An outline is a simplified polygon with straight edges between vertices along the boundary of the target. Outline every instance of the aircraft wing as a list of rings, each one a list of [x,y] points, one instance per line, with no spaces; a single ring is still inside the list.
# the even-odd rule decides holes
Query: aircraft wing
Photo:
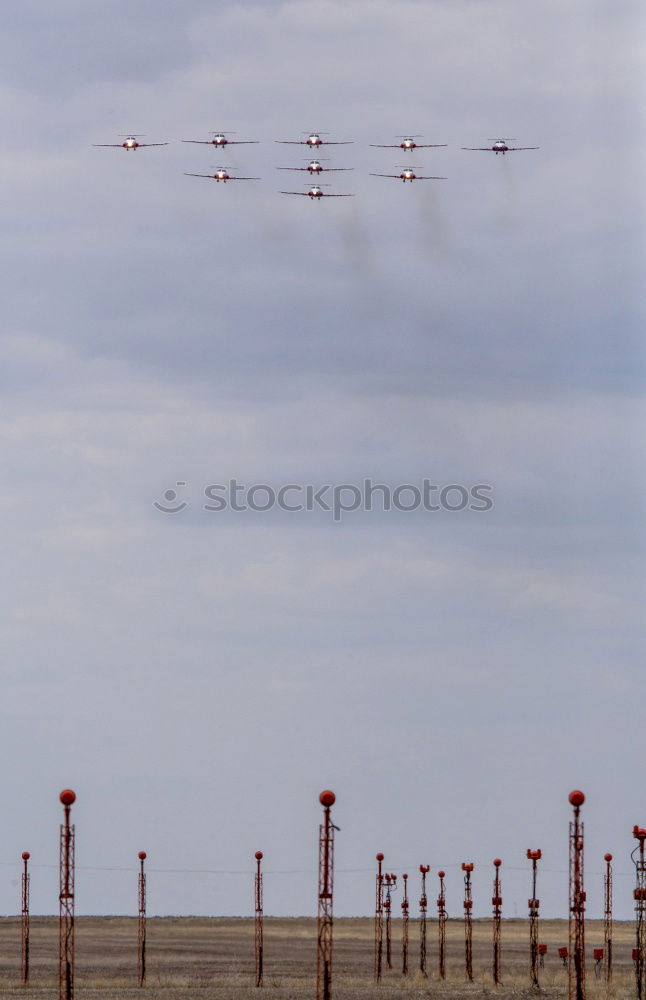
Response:
[[[274,140],[279,144],[307,144],[306,140]]]
[[[508,147],[507,151],[532,150],[536,150],[541,148],[539,147]]]
[[[323,192],[322,197],[351,197],[356,196],[352,193],[336,194],[330,194],[324,193]]]
[[[259,144],[260,140],[228,140],[227,143],[228,145],[239,144]]]
[[[471,151],[495,151],[490,147],[461,147],[461,149]]]
[[[226,179],[229,180],[259,180],[262,178],[256,177],[248,177],[235,175],[231,175]]]
[[[145,147],[160,146],[164,146],[169,144],[169,142],[164,142],[162,143],[150,143],[146,144],[138,143],[137,149],[138,148]]]
[[[103,147],[120,148],[124,147],[122,143],[116,143],[114,144],[91,144],[95,147]]]
[[[303,192],[285,191],[281,191],[279,192],[288,195],[296,195],[310,197],[310,196],[309,192]]]
[[[415,180],[438,179],[448,179],[447,177],[439,176],[430,176],[416,175]]]
[[[324,168],[324,167],[320,169],[323,172],[332,172],[347,171],[355,169],[353,168]]]
[[[307,167],[297,168],[292,168],[278,167],[275,169],[294,171],[307,171],[308,169]]]
[[[447,146],[449,144],[416,144],[415,148],[442,148]]]
[[[185,176],[189,176],[202,177],[210,179],[215,179],[214,175],[208,174],[208,175],[193,173],[189,173],[185,172]]]
[[[397,149],[401,148],[399,144],[370,144],[370,148],[397,148]]]
[[[370,176],[375,176],[391,178],[402,179],[400,174],[388,174],[374,173],[370,173]]]

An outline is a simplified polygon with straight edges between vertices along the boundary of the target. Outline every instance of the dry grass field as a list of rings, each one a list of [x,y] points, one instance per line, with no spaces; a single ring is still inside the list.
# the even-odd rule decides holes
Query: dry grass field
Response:
[[[526,920],[506,920],[502,928],[504,985],[496,990],[491,979],[491,921],[475,921],[473,939],[474,983],[465,983],[463,930],[461,920],[447,923],[447,980],[437,981],[437,923],[428,922],[428,980],[421,979],[417,971],[419,939],[418,921],[410,920],[410,976],[401,977],[401,922],[393,921],[393,971],[386,973],[379,989],[372,982],[373,924],[368,918],[335,920],[334,1000],[405,1000],[419,1000],[432,996],[440,1000],[474,1000],[494,993],[502,1000],[519,1000],[537,995],[529,989],[527,968],[528,928]],[[247,1000],[260,994],[254,985],[253,920],[222,918],[153,918],[148,921],[148,973],[145,995],[163,1000]],[[79,918],[76,924],[76,1000],[141,1000],[142,994],[136,983],[137,920],[119,917]],[[309,919],[265,919],[265,992],[274,1000],[310,1000],[315,997],[316,921]],[[610,991],[595,979],[591,948],[602,946],[602,923],[591,920],[586,926],[588,993],[590,1000],[616,1000],[634,995],[631,955],[634,935],[633,924],[615,923],[615,974]],[[28,997],[57,999],[58,922],[53,918],[33,918],[31,935],[32,975]],[[540,940],[549,946],[541,978],[541,991],[547,1000],[567,995],[567,975],[557,955],[557,947],[567,944],[567,924],[563,921],[540,921]],[[26,995],[19,981],[20,949],[20,924],[17,918],[0,919],[0,998]]]

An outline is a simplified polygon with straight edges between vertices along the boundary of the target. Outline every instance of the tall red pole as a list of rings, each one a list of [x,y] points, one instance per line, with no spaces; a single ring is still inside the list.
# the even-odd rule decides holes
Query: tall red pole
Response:
[[[75,828],[70,822],[71,807],[77,797],[72,790],[66,789],[60,793],[59,798],[64,807],[64,821],[60,828],[59,899],[59,1000],[74,1000],[74,903],[75,881]]]
[[[644,976],[646,957],[646,867],[645,852],[646,830],[635,825],[633,834],[639,845],[630,854],[636,869],[636,885],[634,891],[636,922],[636,947],[633,951],[636,980],[636,995],[639,1000],[643,1000],[644,992]]]
[[[330,1000],[332,993],[333,900],[334,850],[334,832],[336,828],[331,820],[330,810],[335,801],[335,796],[332,791],[326,790],[320,794],[319,799],[324,808],[324,819],[319,828],[319,875],[318,898],[318,941],[317,964],[317,1000]]]
[[[138,879],[138,980],[140,988],[144,986],[146,978],[146,876],[144,868],[144,863],[147,856],[145,851],[139,851],[138,856],[140,864],[140,869]]]
[[[263,852],[257,851],[255,854],[256,863],[255,884],[255,959],[256,987],[261,987],[263,983],[263,879],[261,868],[261,862],[263,858]]]
[[[528,900],[530,933],[530,984],[535,987],[539,986],[538,970],[539,966],[538,923],[540,901],[537,897],[537,863],[542,857],[541,849],[533,850],[527,849],[527,857],[532,863],[532,897]]]
[[[439,895],[437,899],[438,917],[438,926],[439,976],[443,981],[446,977],[446,966],[445,962],[446,944],[446,924],[447,916],[444,877],[445,879],[445,871],[439,871],[438,876],[440,880],[440,886]]]
[[[376,885],[375,920],[374,963],[374,979],[376,983],[380,982],[382,974],[383,946],[383,881],[382,864],[385,856],[381,852],[376,855],[377,864]]]
[[[612,980],[612,942],[613,920],[612,912],[613,892],[612,854],[607,853],[603,856],[606,863],[606,869],[604,877],[604,975],[605,981],[608,985]]]
[[[408,958],[409,936],[409,904],[407,886],[408,874],[402,874],[404,887],[403,892],[403,898],[401,903],[402,915],[402,975],[408,975]]]
[[[21,955],[22,983],[27,987],[29,983],[30,936],[30,918],[29,909],[30,887],[30,876],[28,870],[28,862],[30,857],[30,853],[25,851],[22,855],[23,864],[22,883],[21,940],[22,938]]]
[[[464,911],[465,951],[465,973],[466,977],[469,981],[473,981],[472,955],[472,910],[473,904],[471,892],[471,874],[474,868],[474,863],[467,863],[463,862],[461,867],[464,873],[465,896],[463,905]]]
[[[569,1000],[585,1000],[585,907],[586,895],[584,889],[584,826],[580,819],[580,809],[585,800],[583,792],[576,790],[569,794],[569,801],[573,808],[573,817],[569,829],[570,865],[569,948],[570,956],[568,982],[569,988]]]
[[[419,869],[421,876],[421,892],[419,905],[420,909],[420,971],[423,977],[427,977],[426,961],[427,943],[427,923],[426,925],[427,911],[426,876],[430,869],[430,866],[420,865]]]
[[[385,913],[386,949],[386,968],[392,970],[392,936],[391,932],[392,904],[391,892],[395,890],[397,876],[393,874],[385,874],[384,878],[386,893],[383,905]]]
[[[493,979],[495,984],[499,985],[501,981],[501,924],[502,902],[500,874],[501,859],[496,858],[493,862],[495,871],[492,900],[493,912]]]

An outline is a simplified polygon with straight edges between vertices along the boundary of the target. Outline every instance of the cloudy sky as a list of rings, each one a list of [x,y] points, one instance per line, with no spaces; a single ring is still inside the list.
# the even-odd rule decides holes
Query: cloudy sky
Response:
[[[134,912],[136,851],[149,851],[151,910],[157,913],[249,914],[253,851],[266,852],[266,910],[279,915],[315,912],[318,792],[328,786],[337,792],[337,913],[370,912],[374,853],[383,850],[391,870],[446,867],[450,915],[460,912],[460,861],[475,860],[475,912],[488,913],[492,857],[502,856],[506,912],[524,914],[530,879],[524,851],[542,847],[541,898],[544,915],[566,916],[568,791],[584,789],[590,915],[600,915],[602,853],[616,854],[618,913],[630,916],[632,825],[646,822],[641,776],[643,751],[643,301],[638,294],[643,259],[644,89],[637,62],[643,39],[643,8],[636,0],[343,0],[272,2],[9,0],[2,46],[3,183],[1,384],[2,504],[3,822],[0,912],[16,912],[19,852],[32,851],[34,910],[55,913],[60,788],[77,790],[78,911]],[[209,484],[355,484],[367,478],[386,484],[491,484],[493,511],[348,512],[338,524],[324,512],[216,512],[203,510]],[[330,165],[354,167],[331,187],[357,197],[315,203],[278,194],[305,182],[274,168],[302,163],[307,151],[274,143],[313,129],[355,144],[331,149]],[[179,142],[218,128],[261,142],[220,152]],[[370,148],[408,130],[448,148],[404,153]],[[133,153],[92,147],[132,131],[172,145]],[[541,150],[505,156],[460,150],[502,135]],[[183,176],[222,164],[262,179],[237,186]],[[448,180],[407,185],[374,176],[404,162]],[[187,506],[173,516],[152,506],[171,488]]]

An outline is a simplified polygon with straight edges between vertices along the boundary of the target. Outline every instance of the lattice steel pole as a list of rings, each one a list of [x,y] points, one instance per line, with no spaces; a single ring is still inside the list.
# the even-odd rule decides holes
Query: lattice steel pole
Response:
[[[138,877],[138,980],[140,988],[144,986],[146,978],[146,876],[144,868],[144,863],[147,856],[145,851],[139,851],[138,856],[140,864],[140,869]]]
[[[408,974],[409,925],[409,904],[407,887],[408,874],[402,875],[404,885],[403,894],[403,898],[401,903],[402,915],[402,975],[407,976]]]
[[[636,870],[636,885],[634,891],[636,922],[636,947],[633,951],[636,981],[636,993],[638,1000],[643,1000],[644,992],[644,977],[646,954],[646,863],[644,853],[646,837],[646,830],[635,825],[632,833],[639,843],[630,855]]]
[[[335,802],[335,795],[331,790],[325,790],[319,795],[319,800],[324,809],[324,819],[319,828],[319,862],[318,907],[317,1000],[330,1000],[332,993],[333,938],[333,893],[334,871],[334,832],[337,828],[332,822],[330,812],[331,807]]]
[[[22,853],[23,869],[21,881],[22,895],[21,926],[21,962],[22,982],[24,986],[28,986],[29,982],[30,962],[30,915],[29,911],[30,895],[30,876],[28,870],[28,862],[30,857],[30,853],[26,851]]]
[[[606,863],[606,868],[604,876],[604,978],[606,983],[610,984],[612,980],[612,942],[613,920],[612,912],[613,894],[613,889],[612,854],[607,853],[603,856]]]
[[[385,856],[381,852],[376,855],[377,864],[376,885],[375,920],[374,951],[374,977],[376,983],[380,982],[382,974],[383,948],[383,881],[382,864]]]
[[[261,862],[263,858],[263,852],[258,850],[255,854],[256,863],[255,884],[255,977],[256,987],[261,987],[263,983],[263,882],[263,877],[261,869]]]
[[[64,823],[60,826],[59,893],[59,1000],[74,1000],[74,976],[75,944],[74,929],[75,857],[75,828],[70,822],[71,807],[76,798],[75,793],[69,788],[60,793],[59,798],[64,807]]]
[[[466,977],[469,981],[473,981],[472,952],[472,910],[473,904],[471,891],[471,874],[474,868],[474,863],[467,863],[463,862],[461,867],[464,873],[465,896],[463,905],[464,911],[465,951],[465,973]]]
[[[385,913],[386,949],[386,968],[392,970],[392,937],[391,930],[392,908],[392,900],[391,896],[396,887],[397,876],[393,874],[385,874],[384,879],[386,890],[386,894],[383,905]]]
[[[423,976],[427,977],[426,961],[427,943],[427,924],[426,926],[427,910],[426,876],[430,869],[430,866],[419,865],[419,869],[421,876],[421,892],[419,905],[420,909],[420,971]]]
[[[493,909],[493,968],[492,970],[494,983],[498,986],[501,982],[501,924],[502,902],[500,873],[501,859],[494,859],[495,877],[494,876],[492,903]]]
[[[532,862],[532,897],[528,900],[530,936],[530,978],[531,986],[539,987],[539,977],[538,973],[539,963],[538,925],[540,901],[537,897],[537,864],[543,855],[540,849],[534,850],[528,849],[526,857]]]
[[[444,881],[445,875],[445,871],[439,871],[438,875],[440,882],[440,886],[439,895],[437,899],[438,919],[438,953],[439,976],[443,981],[446,977],[446,965],[445,961],[446,953],[446,927],[447,913],[446,908],[445,885]]]
[[[576,790],[569,794],[569,801],[574,810],[573,819],[570,823],[569,832],[570,861],[569,950],[570,955],[568,980],[569,992],[569,1000],[585,1000],[585,903],[586,897],[584,889],[584,826],[580,819],[580,809],[585,800],[583,792]]]

